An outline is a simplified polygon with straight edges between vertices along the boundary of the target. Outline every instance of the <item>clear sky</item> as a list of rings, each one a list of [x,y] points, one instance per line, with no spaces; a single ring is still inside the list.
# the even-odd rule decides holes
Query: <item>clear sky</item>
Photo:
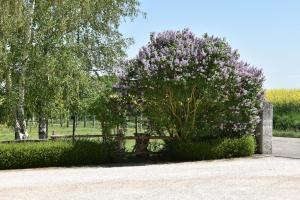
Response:
[[[150,32],[160,32],[166,30],[180,30],[187,27],[199,37],[205,33],[216,36],[226,38],[233,48],[238,49],[242,59],[251,64],[263,69],[266,77],[265,88],[300,88],[300,0],[205,0],[141,0],[141,9],[147,13],[146,18],[140,17],[131,22],[123,23],[120,28],[125,37],[133,37],[136,43],[128,49],[128,56],[131,58],[137,55],[139,48],[146,44],[149,40],[149,36]]]

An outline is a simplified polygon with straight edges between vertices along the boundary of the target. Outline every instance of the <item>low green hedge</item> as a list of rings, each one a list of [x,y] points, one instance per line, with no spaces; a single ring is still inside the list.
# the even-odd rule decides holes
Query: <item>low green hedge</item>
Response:
[[[166,146],[165,156],[171,160],[182,161],[208,160],[213,159],[217,159],[239,157],[244,157],[253,155],[255,152],[256,144],[254,136],[245,136],[238,138],[228,138],[209,140],[201,142],[182,142],[178,141],[168,142]]]
[[[72,142],[68,141],[46,141],[48,142],[29,143],[0,144],[0,169],[9,169],[28,168],[41,167],[68,166],[91,165],[119,162],[120,160],[115,151],[115,147],[114,143],[105,144],[103,143],[92,141],[78,141],[73,144]],[[201,142],[185,142],[175,141],[166,143],[163,159],[165,160],[178,161],[183,161],[204,160],[226,158],[250,156],[255,153],[255,140],[253,136],[245,136],[238,138],[232,138],[208,140]],[[130,161],[125,159],[125,162]]]
[[[0,169],[6,169],[27,168],[40,167],[63,166],[86,165],[92,165],[106,163],[111,163],[115,159],[114,150],[114,144],[104,144],[99,142],[91,141],[77,141],[73,144],[72,142],[68,141],[46,141],[48,142],[30,143],[0,144]]]

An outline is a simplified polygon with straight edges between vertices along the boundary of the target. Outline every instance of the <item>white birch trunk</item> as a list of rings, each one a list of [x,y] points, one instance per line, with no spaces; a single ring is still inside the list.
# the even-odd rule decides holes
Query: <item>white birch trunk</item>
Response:
[[[47,127],[47,119],[45,117],[41,116],[39,118],[39,129],[38,131],[39,135],[39,139],[46,139],[48,138]]]
[[[24,81],[24,77],[21,75],[19,82],[19,99],[16,111],[15,131],[15,139],[18,140],[23,140],[28,138],[28,134],[27,132],[25,116],[24,109],[25,92]]]
[[[28,12],[25,14],[28,14],[29,19],[26,32],[25,47],[24,51],[23,52],[22,65],[20,70],[18,86],[18,92],[19,100],[17,103],[16,114],[15,119],[16,117],[15,124],[15,139],[23,140],[28,138],[28,134],[26,129],[26,125],[24,109],[25,95],[25,73],[29,58],[29,53],[27,49],[27,46],[29,46],[32,38],[32,31],[33,21],[35,6],[35,0],[31,0],[33,1],[29,2],[30,4],[28,7]]]

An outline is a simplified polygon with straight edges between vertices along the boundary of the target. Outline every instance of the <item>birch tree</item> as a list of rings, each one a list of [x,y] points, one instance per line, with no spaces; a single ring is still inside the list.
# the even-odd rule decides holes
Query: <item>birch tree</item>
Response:
[[[58,103],[70,104],[70,100],[64,102],[63,91],[67,89],[69,94],[78,95],[78,86],[83,79],[76,79],[76,77],[88,77],[90,73],[100,70],[109,70],[125,56],[125,48],[131,43],[131,39],[125,39],[118,30],[120,20],[128,18],[132,19],[140,13],[138,8],[139,4],[137,0],[95,0],[91,1],[83,0],[51,0],[47,1],[37,0],[0,0],[0,9],[1,13],[0,24],[0,65],[5,73],[2,80],[6,88],[6,98],[11,99],[7,107],[14,114],[9,118],[15,128],[15,139],[26,139],[28,136],[26,127],[25,112],[36,112],[39,117],[39,132],[40,138],[45,138],[46,121],[51,112],[59,108]]]

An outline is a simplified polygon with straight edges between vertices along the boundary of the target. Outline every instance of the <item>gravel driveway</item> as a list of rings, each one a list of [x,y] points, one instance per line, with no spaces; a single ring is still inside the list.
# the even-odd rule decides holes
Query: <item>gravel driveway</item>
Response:
[[[250,199],[267,200],[300,199],[300,159],[294,159],[275,157],[256,157],[240,159],[170,164],[162,164],[139,166],[107,167],[58,168],[35,169],[29,170],[16,170],[0,171],[0,200],[12,200],[16,199],[25,200],[51,200],[70,199],[74,200],[81,199],[95,199],[99,200],[112,199],[130,200],[135,199],[153,199],[158,200],[181,199],[213,199],[217,200],[222,199],[252,200]]]
[[[272,138],[273,142],[273,155],[276,156],[286,157],[293,158],[299,158],[300,160],[300,138],[290,138],[278,137],[274,137]]]

